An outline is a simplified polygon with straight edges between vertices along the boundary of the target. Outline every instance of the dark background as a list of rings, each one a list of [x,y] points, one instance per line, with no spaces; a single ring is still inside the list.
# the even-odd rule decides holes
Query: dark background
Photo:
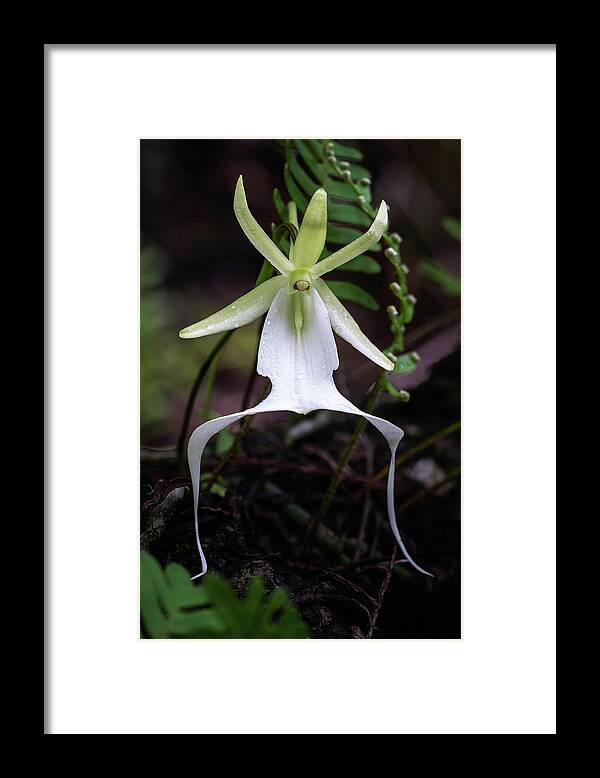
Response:
[[[180,340],[177,331],[224,306],[251,288],[263,261],[237,225],[232,206],[235,182],[242,173],[251,211],[267,232],[278,221],[272,197],[275,186],[285,195],[282,151],[273,140],[141,140],[141,394],[142,504],[151,502],[158,482],[187,477],[184,470],[157,464],[157,451],[174,448],[188,394],[198,368],[218,337]],[[460,219],[460,142],[456,140],[349,140],[361,148],[373,179],[373,204],[384,198],[390,207],[391,228],[402,236],[401,259],[410,268],[409,287],[418,300],[413,321],[407,328],[408,348],[418,350],[422,363],[411,376],[393,379],[397,387],[409,389],[412,399],[407,405],[385,395],[375,411],[406,430],[400,454],[460,418],[460,368],[459,301],[419,269],[423,260],[434,261],[460,276],[460,244],[443,225],[444,218]],[[454,433],[412,458],[398,473],[396,496],[398,506],[424,490],[432,491],[400,517],[400,528],[408,528],[409,545],[419,561],[437,574],[434,581],[410,574],[392,575],[372,637],[460,637],[460,500],[458,479],[433,489],[460,461],[459,436]],[[356,576],[336,592],[343,601],[351,583],[365,592],[366,601],[355,608],[312,602],[315,591],[305,592],[306,570],[300,584],[289,570],[271,565],[269,570],[259,569],[269,583],[286,585],[315,637],[364,637],[377,597],[386,572],[385,565]],[[311,512],[328,484],[327,471],[353,430],[354,420],[337,414],[335,424],[298,442],[294,456],[302,457],[323,462],[323,477],[270,473],[272,479]],[[216,376],[209,411],[220,415],[238,410],[254,362],[259,322],[237,331],[226,346]],[[394,275],[381,254],[383,272],[376,276],[339,274],[362,285],[381,303],[377,313],[345,302],[370,339],[384,349],[390,338],[385,307],[394,302],[388,286]],[[341,365],[334,377],[339,388],[351,401],[364,408],[367,390],[378,374],[378,368],[337,337]],[[262,436],[282,438],[302,417],[267,414],[256,418],[243,453],[273,458],[282,454]],[[211,567],[224,573],[235,586],[243,586],[237,574],[244,563],[238,543],[214,534],[211,564],[209,521],[207,554]],[[193,537],[184,535],[192,516],[181,518],[181,530],[150,549],[163,563],[172,560],[195,566]],[[343,534],[355,532],[361,511],[351,487],[343,481],[328,523]],[[377,555],[389,555],[393,546],[382,523],[382,495],[377,491],[367,534]],[[364,472],[370,457],[376,468],[386,463],[385,443],[372,434],[349,463],[353,471]],[[226,501],[244,498],[244,463],[231,463]],[[245,518],[243,546],[262,543],[251,516]],[[203,398],[199,398],[189,431],[202,421]],[[269,552],[287,557],[285,545],[267,544]],[[302,597],[311,601],[304,609]]]

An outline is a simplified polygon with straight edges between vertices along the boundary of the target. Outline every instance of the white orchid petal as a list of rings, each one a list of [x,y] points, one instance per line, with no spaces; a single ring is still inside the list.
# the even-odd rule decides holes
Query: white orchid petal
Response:
[[[387,227],[388,219],[387,206],[384,200],[380,205],[374,221],[369,229],[361,236],[353,241],[349,244],[330,255],[316,265],[313,270],[313,277],[318,277],[333,270],[358,256],[369,249],[381,238]]]
[[[286,281],[284,277],[278,276],[264,282],[226,307],[206,318],[181,330],[178,335],[182,338],[193,338],[210,335],[240,327],[250,323],[259,317],[267,311],[278,291],[285,285]]]
[[[358,324],[323,280],[319,279],[314,279],[313,283],[327,309],[331,325],[334,331],[357,350],[385,370],[393,370],[394,365],[367,337],[362,331]]]
[[[240,176],[237,183],[234,196],[234,211],[239,223],[248,239],[261,254],[281,273],[285,275],[289,274],[293,268],[292,264],[260,226],[249,210],[243,185],[242,175]]]
[[[192,481],[196,538],[202,569],[196,578],[205,573],[207,566],[200,539],[198,523],[198,501],[200,489],[201,458],[206,445],[211,437],[229,425],[247,416],[265,412],[287,410],[303,413],[319,409],[338,411],[364,417],[385,437],[390,449],[390,463],[387,488],[387,507],[391,530],[408,562],[418,571],[430,575],[413,560],[408,553],[398,530],[394,507],[394,470],[396,449],[404,433],[400,428],[390,422],[362,411],[341,395],[334,384],[332,373],[338,367],[338,357],[328,312],[316,289],[299,295],[303,309],[302,331],[297,332],[294,324],[293,297],[282,288],[275,296],[266,318],[259,350],[258,372],[271,380],[272,386],[271,392],[265,400],[251,409],[208,421],[194,431],[188,445],[188,459]]]
[[[258,355],[257,372],[269,378],[272,384],[272,397],[280,400],[283,406],[298,413],[306,413],[320,406],[320,394],[323,384],[328,381],[332,383],[332,373],[339,365],[337,350],[326,310],[316,291],[291,295],[283,288],[275,297],[265,319]],[[296,318],[294,314],[294,300],[301,306],[302,326],[300,332],[296,328]]]

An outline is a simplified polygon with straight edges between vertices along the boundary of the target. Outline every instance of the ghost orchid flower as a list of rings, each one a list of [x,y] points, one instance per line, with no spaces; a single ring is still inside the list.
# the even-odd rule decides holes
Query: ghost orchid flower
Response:
[[[230,330],[250,323],[267,312],[258,351],[257,373],[270,379],[272,389],[266,399],[250,409],[209,420],[195,429],[190,438],[187,451],[192,484],[196,540],[201,562],[201,571],[194,579],[206,573],[207,565],[200,538],[198,522],[201,458],[209,439],[223,429],[244,417],[264,412],[289,410],[303,415],[321,408],[365,417],[385,438],[390,448],[390,462],[387,485],[387,508],[391,530],[407,561],[420,572],[431,576],[410,557],[398,530],[394,506],[395,453],[404,432],[388,421],[360,410],[339,393],[333,381],[333,371],[340,366],[333,331],[382,368],[392,370],[394,365],[363,333],[356,322],[322,279],[324,275],[363,253],[381,238],[387,226],[387,205],[382,201],[372,225],[363,235],[318,263],[325,244],[327,224],[327,195],[324,189],[318,189],[310,201],[288,258],[265,233],[249,211],[241,175],[237,182],[234,199],[234,212],[242,229],[255,248],[279,271],[279,275],[264,282],[220,311],[180,331],[181,338],[195,338]]]

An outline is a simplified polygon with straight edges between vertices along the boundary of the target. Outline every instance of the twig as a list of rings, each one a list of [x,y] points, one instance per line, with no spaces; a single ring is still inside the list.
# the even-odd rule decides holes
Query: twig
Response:
[[[332,577],[361,594],[368,600],[371,604],[376,605],[376,600],[361,587],[340,574],[336,571],[331,569],[326,572],[331,577]]]
[[[376,607],[371,619],[369,630],[366,637],[368,638],[372,638],[373,632],[382,604],[385,595],[389,586],[392,572],[396,559],[397,547],[395,547],[390,560],[386,574],[380,590]]]
[[[376,608],[371,619],[370,627],[366,637],[371,638],[373,634],[374,628],[386,593],[388,589],[393,569],[396,563],[397,547],[395,547],[391,557],[385,577],[381,587]],[[408,500],[398,509],[397,514],[410,507],[423,498],[457,476],[460,471],[460,467],[453,469],[447,476],[435,485],[418,493]]]
[[[308,444],[303,445],[303,454],[313,454],[327,464],[330,468],[329,472],[334,472],[337,465],[336,458],[320,447]]]
[[[385,556],[380,557],[368,557],[355,561],[350,562],[342,566],[340,569],[347,572],[356,571],[364,572],[366,570],[374,568],[379,568],[383,565],[389,565],[389,557]],[[394,566],[404,565],[409,564],[408,560],[403,559],[399,560],[396,560]]]

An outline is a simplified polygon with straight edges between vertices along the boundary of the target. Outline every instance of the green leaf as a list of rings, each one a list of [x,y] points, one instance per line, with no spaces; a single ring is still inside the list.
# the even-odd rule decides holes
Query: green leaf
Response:
[[[296,241],[298,236],[298,228],[292,223],[287,221],[273,227],[273,241],[278,244],[282,242],[282,238],[286,239],[289,244],[289,240]]]
[[[445,217],[442,221],[443,226],[450,235],[460,242],[461,239],[461,222],[452,217]]]
[[[263,262],[256,281],[256,286],[260,285],[271,278],[274,272],[274,269],[272,265],[266,258]]]
[[[328,195],[352,201],[356,200],[356,194],[351,184],[341,179],[332,177],[335,173],[332,168],[313,152],[315,142],[311,142],[299,140],[295,140],[287,142],[285,148],[286,163],[295,182],[304,193],[311,196],[318,187],[326,188]],[[299,155],[311,175],[303,168],[298,159]],[[292,193],[288,186],[288,191],[295,201]],[[362,167],[363,171],[368,175],[368,171]],[[367,201],[371,200],[365,194]]]
[[[141,578],[140,593],[142,624],[151,638],[163,638],[168,636],[168,628],[167,615],[169,611],[169,588],[164,579],[161,568],[153,556],[146,552],[142,552],[140,562],[140,574]]]
[[[361,165],[355,164],[356,163],[351,163],[349,168],[352,174],[352,178],[355,180],[365,177],[370,179],[370,172],[366,168]]]
[[[329,177],[323,182],[323,186],[329,195],[346,200],[356,200],[356,194],[350,183],[341,180],[337,180]]]
[[[286,161],[289,169],[294,178],[306,195],[307,194],[311,198],[320,185],[314,181],[306,172],[299,163],[296,156],[288,146],[286,149]]]
[[[227,490],[227,481],[222,476],[218,476],[215,482],[211,485],[210,493],[222,498],[226,496]],[[200,483],[202,488],[213,478],[213,473],[209,471],[201,473]]]
[[[356,205],[343,204],[328,202],[328,216],[331,221],[345,223],[352,225],[364,227],[369,227],[372,222],[372,218]]]
[[[257,610],[261,605],[265,592],[264,581],[262,577],[257,577],[252,579],[248,587],[245,599],[245,608],[252,610]]]
[[[176,563],[170,563],[163,571],[153,556],[143,551],[141,558],[141,619],[145,637],[185,639],[194,638],[308,638],[308,630],[283,589],[278,588],[268,597],[265,592],[265,584],[263,578],[255,577],[250,580],[245,598],[238,599],[227,581],[219,575],[208,573],[199,585],[192,583],[188,570]]]
[[[290,172],[289,166],[286,164],[284,167],[284,179],[289,195],[296,204],[299,210],[303,213],[305,212],[308,204],[308,199],[302,192],[296,183]]]
[[[232,625],[238,623],[239,619],[238,613],[239,605],[234,593],[230,585],[225,579],[215,574],[205,575],[202,584],[206,589],[211,602],[225,622]]]
[[[215,448],[216,454],[220,457],[227,453],[231,448],[235,441],[235,436],[227,427],[218,433],[216,439],[216,444]]]
[[[299,153],[305,165],[314,177],[316,181],[321,182],[323,181],[325,174],[324,166],[318,157],[315,156],[308,142],[300,140],[294,140],[293,142]]]
[[[313,139],[305,140],[306,145],[310,148],[315,158],[319,161],[323,161],[324,157],[323,147],[321,141]]]
[[[375,299],[367,292],[355,284],[350,282],[342,281],[325,281],[327,285],[336,296],[340,299],[351,301],[361,305],[371,310],[379,310],[379,305]]]
[[[295,608],[288,607],[284,611],[272,630],[273,634],[264,636],[267,637],[282,639],[297,638],[308,638],[308,631]]]
[[[171,621],[169,627],[169,634],[165,637],[174,638],[218,638],[225,637],[226,625],[215,609],[210,608],[191,612],[184,612],[175,616]]]
[[[363,154],[357,148],[334,141],[334,151],[336,156],[344,159],[351,160],[355,160],[359,161],[363,159]]]
[[[460,279],[440,263],[434,261],[422,260],[419,264],[419,269],[422,274],[441,288],[449,297],[460,297],[461,291],[461,283]]]
[[[328,224],[327,237],[326,241],[328,243],[345,246],[353,241],[357,238],[361,237],[364,233],[353,228],[340,226],[336,225]],[[381,250],[381,245],[377,243],[367,250],[376,252]]]
[[[338,270],[342,271],[361,272],[367,274],[376,274],[381,272],[381,264],[375,259],[366,255],[361,255],[341,266]]]
[[[394,363],[394,368],[392,372],[393,375],[407,375],[413,372],[418,366],[420,362],[420,358],[416,352],[409,352],[401,355],[397,357]]]
[[[273,191],[273,196],[274,202],[278,215],[282,222],[286,222],[288,220],[287,209],[279,191],[276,187]]]

